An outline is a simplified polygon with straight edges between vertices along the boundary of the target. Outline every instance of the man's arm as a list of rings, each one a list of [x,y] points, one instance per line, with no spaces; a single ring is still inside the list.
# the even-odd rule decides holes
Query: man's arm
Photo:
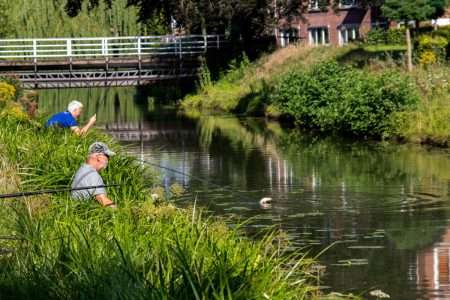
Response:
[[[95,196],[96,200],[103,206],[106,207],[117,208],[117,207],[112,200],[111,200],[104,194],[100,194]]]
[[[96,120],[96,115],[93,115],[89,120],[87,124],[84,127],[80,128],[77,126],[71,127],[72,131],[76,134],[78,135],[82,135],[84,134],[95,124]]]

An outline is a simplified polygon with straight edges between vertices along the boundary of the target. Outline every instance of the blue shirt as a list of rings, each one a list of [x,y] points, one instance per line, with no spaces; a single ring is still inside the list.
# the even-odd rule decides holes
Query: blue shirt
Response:
[[[66,111],[65,112],[61,112],[54,115],[48,120],[45,126],[45,127],[58,126],[63,128],[79,126],[76,120],[72,115],[70,112]]]

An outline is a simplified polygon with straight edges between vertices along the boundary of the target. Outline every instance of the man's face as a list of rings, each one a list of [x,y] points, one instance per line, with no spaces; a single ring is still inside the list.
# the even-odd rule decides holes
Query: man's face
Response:
[[[109,159],[107,155],[103,154],[98,154],[97,157],[97,161],[99,166],[99,170],[102,170],[106,168],[108,164]]]
[[[82,113],[82,108],[78,108],[78,109],[73,110],[72,114],[74,118],[78,118]]]

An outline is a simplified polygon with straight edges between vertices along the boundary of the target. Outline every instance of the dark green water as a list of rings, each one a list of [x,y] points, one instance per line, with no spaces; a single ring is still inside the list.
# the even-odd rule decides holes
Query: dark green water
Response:
[[[194,199],[217,215],[252,218],[247,229],[253,233],[271,225],[282,230],[290,240],[292,249],[308,249],[312,255],[331,245],[319,260],[327,269],[321,283],[330,290],[366,295],[369,291],[380,289],[389,294],[392,299],[450,299],[450,156],[448,150],[426,148],[408,145],[395,145],[313,136],[261,119],[203,116],[192,118],[178,116],[174,113],[155,109],[152,99],[143,93],[137,95],[133,89],[105,90],[41,91],[40,107],[50,112],[60,111],[71,99],[78,99],[87,104],[86,118],[96,111],[99,121],[98,126],[122,142],[131,154],[206,180],[201,182],[177,173],[164,172],[163,185],[168,186],[175,181],[181,184],[189,191],[180,201],[180,205],[192,205]],[[264,207],[258,203],[262,197],[273,197],[272,206]]]

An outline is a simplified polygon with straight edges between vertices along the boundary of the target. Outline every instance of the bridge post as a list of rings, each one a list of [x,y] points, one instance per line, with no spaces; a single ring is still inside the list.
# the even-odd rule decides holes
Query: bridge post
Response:
[[[37,79],[37,40],[33,39],[32,43],[33,49],[33,53],[34,71],[34,84],[35,88],[38,88]]]
[[[142,52],[141,43],[141,38],[140,35],[137,39],[137,43],[138,61],[138,84],[142,83],[141,82],[141,75],[142,65],[141,56]]]
[[[207,46],[208,40],[207,42],[207,37],[206,32],[203,36],[204,43],[203,47],[205,48],[203,50],[205,54],[207,51]]]
[[[178,38],[178,44],[179,58],[182,59],[182,43],[181,38]]]
[[[71,39],[67,39],[66,42],[67,51],[67,55],[69,58],[69,87],[71,87],[72,75],[72,69],[73,71],[72,62],[72,41]]]
[[[105,80],[104,82],[105,86],[108,86],[108,77],[109,65],[108,46],[108,40],[105,38],[104,37],[101,41],[102,49],[102,54],[105,58]]]

